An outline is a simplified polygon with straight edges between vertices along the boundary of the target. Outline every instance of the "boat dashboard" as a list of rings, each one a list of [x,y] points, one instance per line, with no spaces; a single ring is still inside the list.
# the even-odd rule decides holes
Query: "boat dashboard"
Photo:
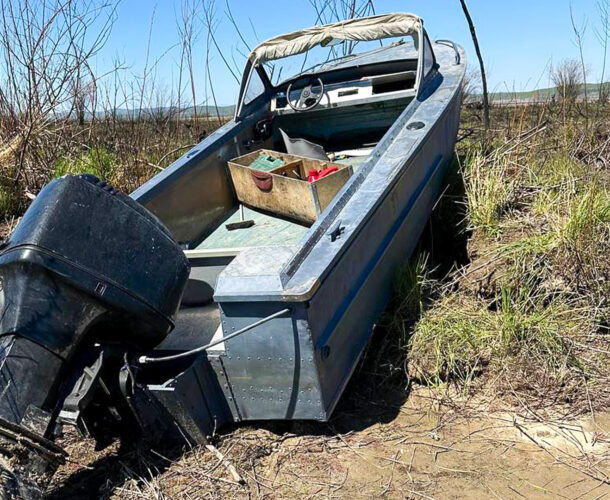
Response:
[[[371,66],[352,68],[351,70],[305,75],[299,77],[293,80],[291,85],[285,85],[271,98],[270,111],[276,115],[289,115],[304,112],[312,112],[404,98],[413,97],[415,93],[417,74],[416,67],[417,61],[394,61]],[[303,99],[303,93],[309,84],[311,95],[309,99]]]
[[[301,111],[314,111],[318,109],[326,109],[337,108],[381,101],[393,98],[412,97],[415,93],[415,87],[416,71],[405,71],[369,77],[364,77],[358,80],[325,85],[323,89],[317,84],[313,85],[312,90],[314,94],[322,92],[320,101],[317,105]],[[295,110],[301,97],[302,89],[291,90],[289,97],[283,92],[278,94],[272,99],[270,111],[278,115],[283,115],[299,113],[301,110]],[[288,104],[289,98],[293,108]]]

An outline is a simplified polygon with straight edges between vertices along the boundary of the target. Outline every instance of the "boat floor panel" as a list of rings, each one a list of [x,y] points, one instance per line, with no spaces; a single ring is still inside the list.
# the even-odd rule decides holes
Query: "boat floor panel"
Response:
[[[229,217],[196,248],[208,250],[230,248],[246,248],[267,246],[294,245],[298,244],[303,236],[309,230],[306,226],[248,208],[244,206],[244,220],[254,220],[255,224],[251,228],[227,230],[226,224],[240,222],[240,211],[238,210]]]

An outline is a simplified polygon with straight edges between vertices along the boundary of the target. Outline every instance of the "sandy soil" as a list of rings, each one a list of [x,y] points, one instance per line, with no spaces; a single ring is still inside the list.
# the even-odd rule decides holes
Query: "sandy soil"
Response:
[[[480,399],[460,400],[441,398],[422,388],[412,391],[406,399],[401,393],[378,388],[365,396],[351,388],[333,420],[328,424],[297,423],[233,428],[220,436],[216,445],[225,458],[221,461],[208,448],[174,450],[170,457],[147,450],[120,451],[116,445],[102,453],[93,451],[92,444],[72,437],[67,441],[72,461],[62,468],[49,492],[48,498],[269,498],[443,498],[545,498],[600,499],[610,495],[610,412],[584,416],[578,419],[554,418],[547,411],[544,416],[526,406],[508,411],[497,403]],[[231,473],[229,465],[234,465],[238,477]]]

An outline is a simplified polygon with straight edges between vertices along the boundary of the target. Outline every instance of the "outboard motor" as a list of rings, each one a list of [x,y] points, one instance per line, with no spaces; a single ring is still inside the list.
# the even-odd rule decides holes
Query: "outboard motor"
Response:
[[[105,431],[105,422],[116,421],[123,427],[137,420],[129,401],[130,369],[128,359],[155,346],[171,331],[189,273],[189,264],[183,252],[160,221],[136,202],[91,175],[62,177],[49,183],[35,199],[9,240],[3,243],[0,258],[0,498],[37,498],[41,495],[49,479],[63,459],[64,452],[53,442],[59,423],[72,423],[98,439]]]

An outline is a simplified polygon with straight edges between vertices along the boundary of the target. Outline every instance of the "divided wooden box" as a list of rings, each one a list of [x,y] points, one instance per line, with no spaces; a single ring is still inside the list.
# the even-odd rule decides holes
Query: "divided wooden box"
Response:
[[[322,212],[353,173],[353,168],[348,165],[339,165],[332,163],[263,149],[252,152],[229,161],[228,166],[238,200],[243,204],[295,219],[307,223],[313,223]],[[282,158],[284,165],[264,173],[249,167],[262,153],[275,158]],[[320,171],[333,165],[340,169],[310,184],[307,179],[309,170],[314,169]]]

